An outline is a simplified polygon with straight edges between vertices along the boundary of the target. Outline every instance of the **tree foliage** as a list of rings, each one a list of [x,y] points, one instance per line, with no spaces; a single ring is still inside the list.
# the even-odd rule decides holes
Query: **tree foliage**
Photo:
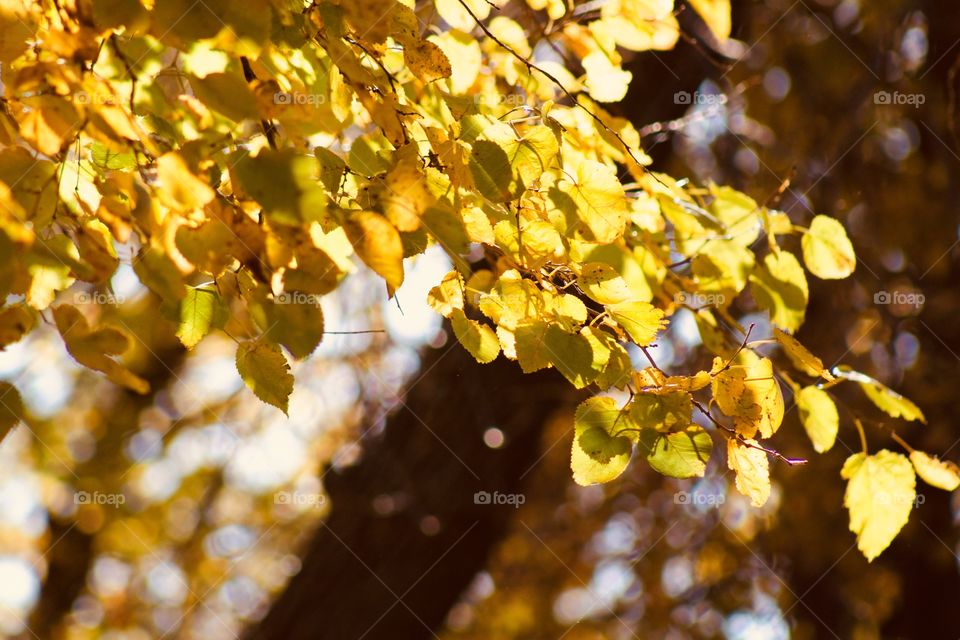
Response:
[[[100,323],[100,303],[70,304],[70,292],[104,290],[127,256],[141,283],[152,291],[162,321],[172,323],[184,347],[192,350],[212,331],[223,331],[237,342],[236,368],[256,397],[284,411],[294,384],[289,362],[310,356],[324,337],[320,301],[361,263],[380,276],[389,297],[404,283],[406,260],[438,245],[455,267],[430,294],[430,305],[449,320],[457,340],[481,364],[506,356],[527,372],[553,367],[575,387],[603,393],[577,409],[571,459],[574,478],[580,485],[611,481],[624,471],[636,449],[657,472],[680,478],[703,476],[720,437],[739,490],[760,507],[770,496],[770,458],[796,464],[765,445],[782,423],[789,388],[816,451],[830,450],[840,425],[832,386],[855,382],[879,409],[894,418],[925,421],[919,407],[870,377],[843,367],[827,368],[793,336],[803,325],[809,298],[808,273],[820,279],[846,278],[857,263],[842,223],[821,214],[802,227],[772,205],[726,186],[698,185],[653,171],[633,125],[600,105],[621,101],[632,78],[619,52],[671,48],[680,35],[671,0],[620,0],[603,3],[599,12],[551,0],[526,2],[551,20],[551,32],[531,35],[496,4],[476,0],[311,2],[158,0],[150,10],[138,0],[80,0],[58,3],[5,0],[0,6],[3,108],[0,112],[0,287],[7,301],[0,313],[2,347],[21,339],[42,319],[55,324],[75,360],[138,393],[148,386],[122,358],[130,339],[121,328]],[[844,466],[852,529],[869,560],[883,551],[907,520],[916,473],[935,486],[952,490],[960,480],[954,468],[920,451],[868,454],[865,448]],[[682,308],[693,314],[704,346],[715,356],[711,369],[668,376],[648,352]],[[735,317],[744,298],[770,314],[775,340],[755,340]],[[692,2],[719,40],[730,33],[729,2]],[[15,386],[5,385],[0,431],[10,428],[22,408]],[[572,59],[535,56],[538,47],[559,42]]]

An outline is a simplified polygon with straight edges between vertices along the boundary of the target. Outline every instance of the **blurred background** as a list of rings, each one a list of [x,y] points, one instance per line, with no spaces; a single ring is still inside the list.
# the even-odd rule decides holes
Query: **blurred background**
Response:
[[[393,303],[360,271],[323,302],[328,333],[315,355],[298,364],[289,420],[245,391],[233,363],[234,342],[212,335],[188,359],[127,263],[112,281],[117,321],[138,338],[134,364],[156,391],[145,397],[129,393],[74,365],[51,326],[0,354],[0,379],[18,382],[31,417],[0,446],[0,633],[9,638],[271,638],[612,639],[957,638],[959,501],[921,485],[914,514],[891,548],[869,565],[856,550],[843,503],[839,468],[858,440],[844,413],[837,447],[802,467],[773,463],[774,497],[759,511],[729,487],[733,480],[716,460],[699,482],[666,479],[637,464],[609,486],[577,487],[568,472],[572,408],[583,397],[551,374],[522,375],[513,362],[477,367],[423,302],[427,291],[450,266],[440,252],[419,257]],[[734,43],[718,52],[702,42],[692,11],[678,4],[686,36],[673,52],[637,54],[626,66],[635,76],[628,98],[610,110],[636,124],[657,169],[699,182],[729,183],[805,225],[817,212],[840,218],[849,231],[860,261],[851,280],[812,283],[807,321],[798,336],[830,365],[843,361],[904,393],[922,407],[930,424],[911,423],[898,431],[913,445],[955,461],[960,455],[955,410],[960,379],[960,280],[958,276],[960,147],[956,133],[960,30],[954,6],[945,2],[771,0],[733,3]],[[692,316],[682,311],[651,355],[669,372],[708,365]],[[859,396],[838,387],[841,401],[864,416],[873,447],[889,446],[889,425]],[[793,409],[771,445],[788,456],[810,457],[812,452]],[[757,339],[769,334],[769,322],[745,301],[736,308]]]

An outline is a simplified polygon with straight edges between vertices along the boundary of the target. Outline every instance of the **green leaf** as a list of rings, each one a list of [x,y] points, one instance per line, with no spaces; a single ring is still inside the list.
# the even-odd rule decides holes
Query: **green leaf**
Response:
[[[295,291],[288,291],[276,297],[275,301],[266,305],[266,326],[261,327],[265,332],[264,337],[274,343],[286,347],[296,360],[300,360],[312,354],[322,340],[324,333],[324,316],[317,296]]]
[[[637,393],[628,406],[631,419],[636,425],[642,428],[663,432],[675,431],[679,428],[684,428],[692,423],[692,400],[689,393],[682,391],[671,391],[660,393]]]
[[[644,429],[640,437],[640,449],[646,456],[651,468],[663,475],[676,478],[703,477],[712,449],[712,440],[708,432],[699,426],[693,425],[682,431],[667,433],[663,433],[650,429]]]
[[[257,156],[251,156],[243,150],[230,157],[230,171],[235,186],[262,206],[267,217],[273,222],[292,226],[322,220],[326,210],[327,195],[320,181],[320,164],[316,158],[300,154],[291,149],[276,151],[264,148]]]
[[[202,288],[188,288],[186,296],[180,301],[179,318],[179,326],[176,333],[182,344],[189,349],[194,348],[210,331],[214,327],[222,327],[227,318],[227,310],[219,296],[215,290]]]
[[[576,411],[574,423],[575,431],[571,456],[571,466],[575,483],[584,486],[611,481],[620,475],[628,465],[632,452],[633,443],[638,438],[635,431],[620,432],[620,430],[629,428],[629,423],[613,399],[608,397],[593,397],[580,404]]]
[[[666,327],[663,311],[646,302],[632,301],[607,305],[606,309],[614,320],[624,329],[637,345],[644,346],[651,344],[655,339],[658,331]]]
[[[288,410],[288,401],[293,389],[294,380],[287,361],[279,347],[260,340],[239,343],[236,355],[236,364],[238,372],[245,383],[259,399],[280,409],[286,414]]]
[[[468,318],[461,309],[453,308],[450,317],[454,332],[458,340],[479,363],[485,364],[494,361],[500,352],[500,344],[497,336],[491,328]]]
[[[91,160],[96,167],[109,170],[129,170],[137,167],[136,154],[132,151],[114,152],[100,142],[95,142],[90,146]]]
[[[809,295],[807,282],[802,267],[793,254],[787,251],[782,250],[777,253],[771,253],[765,256],[763,266],[757,267],[750,277],[751,289],[758,305],[770,312],[771,322],[784,330],[793,332],[799,329],[804,320]]]
[[[852,274],[856,267],[856,258],[853,247],[842,224],[835,219],[822,215],[816,215],[808,230],[803,236],[801,242],[804,261],[808,270],[816,276],[823,279],[842,279]]]
[[[815,386],[807,386],[800,390],[796,397],[796,402],[801,422],[817,453],[823,453],[831,449],[835,442],[839,426],[839,417],[835,403],[827,392]]]
[[[887,548],[907,521],[916,496],[914,468],[904,455],[882,450],[871,457],[861,452],[847,458],[840,475],[848,481],[844,502],[850,513],[850,530],[857,535],[858,548],[870,562]]]
[[[917,473],[924,481],[932,486],[949,491],[955,490],[960,484],[960,470],[952,461],[944,461],[918,450],[910,451],[910,459]]]

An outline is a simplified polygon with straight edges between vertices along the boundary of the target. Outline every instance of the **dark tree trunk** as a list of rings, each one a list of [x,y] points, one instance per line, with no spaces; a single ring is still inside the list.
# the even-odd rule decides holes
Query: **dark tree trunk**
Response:
[[[516,364],[501,358],[489,365],[478,365],[459,345],[426,354],[422,377],[409,389],[404,405],[389,417],[383,436],[365,443],[365,454],[357,465],[325,478],[333,509],[304,552],[302,569],[276,601],[266,618],[248,635],[251,640],[329,639],[334,640],[429,638],[443,622],[447,612],[476,573],[484,567],[490,549],[500,539],[515,509],[509,505],[477,504],[474,497],[480,491],[516,494],[523,491],[524,476],[540,455],[540,436],[544,425],[557,410],[570,411],[575,395],[568,383],[553,371],[525,376]],[[483,433],[492,426],[501,430],[507,439],[499,450],[484,445]],[[389,495],[397,507],[394,512],[381,516],[373,503],[383,504]]]

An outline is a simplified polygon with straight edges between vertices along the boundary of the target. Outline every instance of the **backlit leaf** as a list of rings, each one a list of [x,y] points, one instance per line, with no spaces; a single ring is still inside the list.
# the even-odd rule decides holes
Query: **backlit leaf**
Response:
[[[637,436],[635,432],[621,431],[629,427],[615,401],[608,397],[595,397],[582,402],[576,410],[574,423],[575,429],[571,458],[571,466],[575,482],[583,486],[611,481],[620,475],[628,465]]]
[[[735,485],[739,492],[750,499],[752,505],[756,507],[762,507],[769,499],[771,488],[769,474],[769,463],[766,452],[748,445],[757,445],[756,441],[747,438],[744,445],[735,438],[730,438],[727,442],[727,455],[728,467],[736,473]]]
[[[794,255],[786,250],[778,253],[771,253],[764,257],[763,265],[757,268],[750,277],[753,295],[760,307],[769,311],[771,320],[777,326],[787,331],[796,331],[802,324],[805,316],[808,298],[808,285],[802,268]]]
[[[807,386],[800,390],[795,399],[801,422],[816,451],[820,454],[831,449],[835,442],[839,426],[839,419],[836,405],[828,393],[814,386]]]
[[[912,463],[904,456],[884,449],[873,455],[858,453],[847,458],[840,475],[848,481],[844,502],[850,513],[850,530],[857,534],[858,548],[870,562],[887,548],[907,521],[915,499],[915,475]]]
[[[803,236],[801,241],[804,261],[808,270],[816,276],[823,279],[842,279],[852,274],[856,267],[856,259],[853,247],[842,224],[835,219],[822,215],[816,215],[808,230]]]
[[[238,372],[245,383],[259,399],[280,409],[286,414],[289,396],[292,392],[294,379],[290,372],[289,364],[279,348],[260,340],[239,343],[236,355],[236,364]]]
[[[500,344],[497,336],[491,328],[467,317],[461,309],[454,309],[450,316],[453,329],[458,340],[479,363],[484,364],[491,362],[500,354]]]
[[[651,468],[663,475],[676,478],[685,478],[700,477],[704,475],[713,445],[711,436],[701,427],[694,425],[681,431],[664,433],[644,428],[640,438],[640,451],[644,453]]]
[[[910,451],[910,460],[921,479],[932,486],[949,491],[955,490],[960,484],[960,470],[954,462],[944,461],[918,450]]]
[[[649,345],[655,340],[657,333],[666,326],[663,311],[646,302],[632,301],[607,305],[607,310],[611,316],[627,333],[636,344],[643,346]]]

